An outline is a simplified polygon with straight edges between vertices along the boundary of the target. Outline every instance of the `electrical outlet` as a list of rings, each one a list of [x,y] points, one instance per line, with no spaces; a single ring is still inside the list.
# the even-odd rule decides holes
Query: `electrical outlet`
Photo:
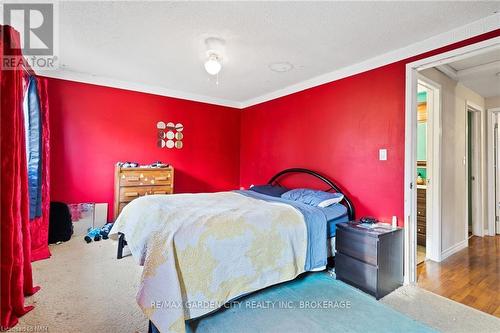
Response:
[[[379,149],[379,160],[382,161],[386,161],[387,159],[387,149]]]

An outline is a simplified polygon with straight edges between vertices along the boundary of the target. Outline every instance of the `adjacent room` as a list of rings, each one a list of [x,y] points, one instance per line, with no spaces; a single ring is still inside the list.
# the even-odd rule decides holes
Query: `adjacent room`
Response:
[[[500,332],[500,1],[365,1],[46,1],[3,1],[0,26],[1,66],[1,299],[0,330],[10,332],[201,332]]]
[[[498,271],[500,238],[498,210],[499,205],[498,186],[498,121],[497,116],[500,98],[500,48],[487,46],[466,56],[462,55],[450,58],[436,66],[421,70],[417,91],[418,114],[417,147],[417,257],[418,285],[428,290],[499,317],[498,285],[499,281]]]

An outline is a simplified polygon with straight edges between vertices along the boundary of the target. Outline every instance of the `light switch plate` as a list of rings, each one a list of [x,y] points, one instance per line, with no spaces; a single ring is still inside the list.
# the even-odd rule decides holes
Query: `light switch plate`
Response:
[[[387,149],[379,149],[379,160],[382,161],[386,161],[387,159]]]

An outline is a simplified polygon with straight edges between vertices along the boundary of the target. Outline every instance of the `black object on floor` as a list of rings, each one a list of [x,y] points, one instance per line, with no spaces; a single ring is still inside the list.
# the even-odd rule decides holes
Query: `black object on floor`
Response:
[[[127,243],[125,239],[125,235],[122,233],[118,233],[119,237],[118,238],[118,244],[117,255],[117,259],[121,259],[123,256],[123,249],[127,244]]]
[[[109,237],[109,231],[110,233],[112,226],[113,228],[113,223],[106,223],[100,230],[100,234],[104,240],[108,239]]]
[[[71,219],[71,215],[68,207],[65,203],[59,202],[50,202],[49,223],[49,235],[48,240],[49,244],[56,243],[62,241],[69,241],[73,233],[73,225]]]

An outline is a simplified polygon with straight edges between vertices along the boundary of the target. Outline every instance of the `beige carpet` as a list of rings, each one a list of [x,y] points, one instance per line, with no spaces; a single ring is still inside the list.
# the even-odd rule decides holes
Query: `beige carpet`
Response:
[[[403,286],[381,300],[384,303],[401,312],[442,332],[465,333],[496,333],[500,332],[500,319],[488,314],[467,306],[427,291],[416,286]]]
[[[24,327],[28,329],[38,326],[38,332],[101,332],[105,333],[120,332],[147,332],[147,321],[135,301],[135,296],[142,268],[134,262],[131,256],[116,261],[116,242],[109,239],[88,244],[80,237],[63,244],[50,246],[52,257],[46,260],[33,263],[35,285],[41,286],[41,290],[33,296],[27,299],[26,304],[35,303],[35,309],[21,318],[18,329]]]
[[[108,240],[86,244],[80,237],[63,244],[51,246],[52,258],[44,261],[33,263],[35,283],[43,288],[32,297],[28,298],[26,304],[35,303],[35,309],[21,318],[20,323],[12,332],[97,332],[110,333],[147,332],[147,321],[135,302],[135,295],[140,277],[141,269],[130,256],[116,261],[116,241]],[[381,301],[407,315],[443,332],[500,332],[500,320],[470,308],[415,287],[402,287]]]

